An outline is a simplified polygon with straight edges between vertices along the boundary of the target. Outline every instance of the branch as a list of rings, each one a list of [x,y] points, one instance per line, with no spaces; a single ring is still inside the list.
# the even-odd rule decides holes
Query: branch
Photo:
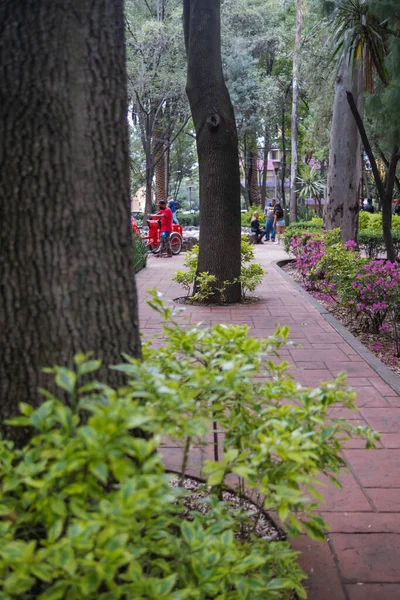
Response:
[[[188,122],[190,118],[190,113],[186,118],[184,122],[174,137],[168,143],[164,145],[164,149],[162,153],[158,156],[157,160],[153,163],[153,168],[155,167],[162,158],[167,150],[171,147],[173,143],[177,138],[180,134]]]
[[[381,201],[384,201],[385,193],[385,189],[381,178],[379,172],[374,155],[372,151],[371,146],[366,133],[362,120],[351,92],[346,91],[347,100],[351,111],[356,122],[357,127],[365,150],[369,158],[375,181],[375,182]]]

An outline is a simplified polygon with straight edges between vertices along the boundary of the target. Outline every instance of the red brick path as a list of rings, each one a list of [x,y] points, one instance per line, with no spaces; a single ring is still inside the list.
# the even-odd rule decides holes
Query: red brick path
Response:
[[[289,370],[299,382],[309,386],[318,385],[321,380],[328,380],[344,369],[348,374],[349,382],[357,393],[359,414],[342,409],[341,414],[367,424],[382,434],[378,450],[367,451],[359,441],[351,442],[345,451],[350,470],[342,475],[343,490],[338,490],[328,483],[323,492],[327,502],[321,508],[322,514],[331,527],[326,543],[314,543],[303,535],[292,544],[302,552],[301,562],[309,577],[307,587],[310,600],[400,600],[400,398],[375,371],[332,327],[305,297],[283,278],[278,269],[269,263],[287,256],[279,247],[266,244],[256,248],[257,258],[269,271],[257,293],[262,301],[254,306],[215,307],[188,307],[183,318],[192,323],[249,323],[251,335],[264,337],[272,334],[278,323],[290,325],[291,339],[301,344],[301,348],[286,349],[281,352],[294,366]],[[148,267],[137,276],[141,330],[145,337],[152,337],[160,333],[160,318],[146,304],[147,290],[154,287],[170,299],[183,295],[179,286],[171,281],[171,275],[184,263],[183,255],[169,259],[150,258]],[[164,450],[166,463],[171,469],[179,464],[180,449],[171,447]],[[191,473],[198,473],[203,459],[201,451],[195,448],[191,457]]]

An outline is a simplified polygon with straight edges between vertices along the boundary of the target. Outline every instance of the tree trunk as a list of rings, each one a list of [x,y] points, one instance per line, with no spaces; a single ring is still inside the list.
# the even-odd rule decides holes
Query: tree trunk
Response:
[[[91,351],[103,360],[102,379],[112,384],[118,383],[120,376],[106,367],[121,361],[121,351],[140,357],[140,347],[130,225],[129,170],[123,5],[123,0],[71,0],[66,5],[52,0],[9,1],[0,4],[2,31],[0,106],[0,161],[2,166],[0,174],[0,268],[2,280],[0,295],[0,322],[2,342],[0,352],[0,423],[16,413],[19,401],[39,405],[38,386],[56,391],[49,376],[42,373],[42,367],[56,364],[72,367],[74,353]]]
[[[238,149],[238,142],[234,112],[222,72],[220,25],[220,0],[184,0],[184,24],[185,40],[188,59],[187,92],[196,131],[199,166],[200,192],[200,230],[198,272],[206,271],[215,276],[217,281],[216,287],[221,287],[227,281],[232,281],[240,276],[241,262],[240,177]],[[236,283],[227,287],[227,302],[239,302],[241,295],[240,284]],[[221,302],[220,294],[216,289],[212,301]]]
[[[258,157],[256,150],[252,152],[251,157],[252,168],[251,175],[251,185],[250,185],[252,201],[253,205],[258,206],[262,205],[261,204],[260,189],[258,183]]]
[[[145,154],[146,158],[146,194],[145,207],[144,214],[146,219],[147,214],[153,213],[152,207],[153,201],[153,197],[152,188],[154,175],[153,158],[150,143],[150,139],[148,139],[146,143],[146,150]]]
[[[265,125],[264,134],[263,162],[262,180],[261,191],[261,206],[264,211],[266,203],[267,191],[268,156],[270,148],[270,138],[269,129],[268,125]]]
[[[354,70],[346,58],[342,61],[336,82],[330,145],[330,151],[327,184],[327,195],[324,214],[324,224],[327,229],[341,228],[341,238],[344,242],[357,239],[358,229],[359,201],[359,189],[361,169],[361,146],[360,137],[357,126],[346,100],[346,92],[351,91],[359,108],[360,113],[363,114],[363,101],[364,81],[362,65],[358,65]]]
[[[295,43],[293,59],[293,85],[292,108],[291,139],[291,170],[290,193],[290,222],[295,222],[297,218],[297,182],[296,184],[298,161],[298,114],[299,92],[299,57],[302,25],[302,0],[297,0],[296,19],[296,28]]]
[[[156,200],[167,200],[166,178],[166,174],[165,163],[166,155],[164,145],[156,139],[155,141],[157,148],[155,155],[155,170],[156,192]],[[157,132],[155,132],[155,138],[159,138]]]

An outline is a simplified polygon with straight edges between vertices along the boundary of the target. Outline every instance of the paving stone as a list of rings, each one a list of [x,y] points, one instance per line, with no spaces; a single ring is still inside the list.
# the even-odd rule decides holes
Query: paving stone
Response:
[[[353,391],[357,394],[356,402],[359,407],[390,407],[389,400],[383,397],[374,387],[370,386],[366,386],[358,387],[352,386]]]
[[[374,375],[375,371],[364,361],[359,361],[355,362],[351,361],[345,362],[332,362],[330,365],[330,369],[333,375],[335,376],[341,372],[345,372],[351,376],[358,376],[369,377]]]
[[[316,360],[323,360],[329,367],[331,362],[343,361],[347,360],[347,356],[339,349],[327,349],[322,352],[318,352],[312,353],[306,350],[300,349],[296,349],[291,350],[291,354],[293,358],[296,362],[299,361],[312,362]]]
[[[328,542],[316,542],[303,535],[292,541],[292,546],[297,550],[301,552],[299,559],[300,566],[306,571],[308,578],[304,583],[307,593],[308,600],[346,600],[343,588],[333,554],[329,546]]]
[[[400,551],[400,534],[380,533],[360,534],[356,533],[348,534],[334,533],[328,536],[333,545],[338,560],[339,570],[346,583],[371,582],[389,582],[397,583],[399,579]]]
[[[345,471],[336,477],[342,485],[342,489],[337,488],[325,475],[319,475],[317,479],[325,485],[317,487],[326,501],[320,505],[321,511],[326,512],[365,512],[371,512],[372,508],[370,503],[364,492],[354,477],[352,473]]]
[[[359,584],[347,585],[345,586],[348,597],[348,600],[400,600],[400,584],[378,584]]]
[[[384,447],[388,449],[400,449],[400,432],[396,432],[398,433],[384,433],[380,435],[380,439],[383,446]]]
[[[329,526],[329,535],[333,533],[393,533],[400,534],[400,521],[398,513],[355,512],[322,512],[321,515],[325,519]]]
[[[387,488],[400,487],[400,453],[394,449],[390,450],[386,449],[364,450],[345,450],[344,453],[352,468],[356,472],[362,486],[367,487],[378,487]]]
[[[380,377],[376,376],[377,377],[368,377],[369,382],[385,397],[388,396],[393,396],[398,397],[398,395],[388,384],[383,381]]]
[[[391,407],[389,408],[360,408],[360,412],[372,428],[380,433],[393,433],[400,432],[400,408],[395,408]]]
[[[395,512],[400,513],[400,489],[396,488],[391,489],[377,488],[366,488],[365,490],[371,500],[378,511],[383,512]],[[400,514],[399,517],[400,520]]]

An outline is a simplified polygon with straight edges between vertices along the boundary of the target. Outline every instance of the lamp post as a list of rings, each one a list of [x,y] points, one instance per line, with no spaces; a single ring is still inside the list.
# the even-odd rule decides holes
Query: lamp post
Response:
[[[191,184],[188,185],[189,193],[189,197],[190,213],[192,210],[192,191],[193,185]]]

